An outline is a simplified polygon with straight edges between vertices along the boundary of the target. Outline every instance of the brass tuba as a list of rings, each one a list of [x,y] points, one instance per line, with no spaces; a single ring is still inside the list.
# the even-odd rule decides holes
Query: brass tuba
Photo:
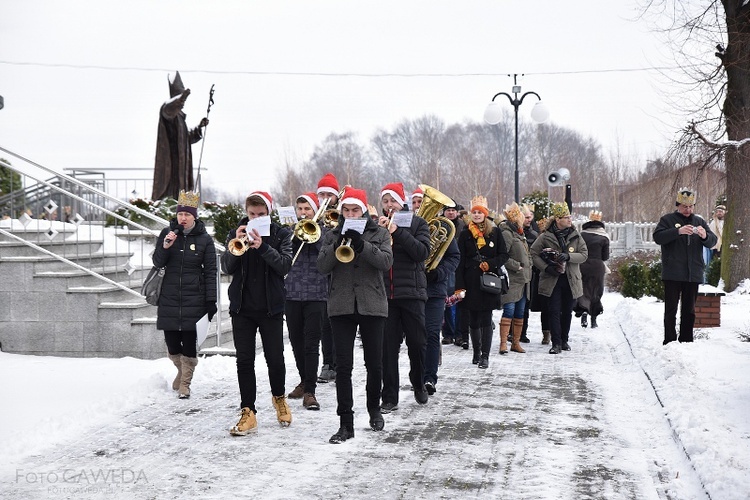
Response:
[[[436,215],[445,207],[455,207],[455,202],[445,195],[436,189],[424,184],[420,184],[420,188],[424,191],[422,203],[416,214],[426,220],[430,229],[430,252],[425,263],[427,273],[428,272],[435,270],[446,251],[455,234],[456,229],[452,221],[445,217]]]

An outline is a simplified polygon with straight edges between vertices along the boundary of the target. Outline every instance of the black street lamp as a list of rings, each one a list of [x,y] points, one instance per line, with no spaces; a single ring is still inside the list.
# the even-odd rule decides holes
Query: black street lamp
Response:
[[[499,123],[502,119],[503,114],[501,105],[494,100],[499,96],[503,95],[508,98],[510,104],[514,107],[515,129],[515,151],[514,192],[516,203],[520,203],[519,184],[518,141],[518,109],[528,95],[533,95],[539,100],[532,109],[531,114],[532,119],[538,123],[544,123],[549,117],[549,111],[539,95],[535,92],[530,91],[523,94],[519,99],[518,95],[521,91],[521,86],[517,84],[517,74],[513,74],[514,84],[512,88],[513,97],[509,94],[504,92],[500,92],[493,96],[492,101],[487,107],[484,113],[484,119],[486,123],[493,125]]]

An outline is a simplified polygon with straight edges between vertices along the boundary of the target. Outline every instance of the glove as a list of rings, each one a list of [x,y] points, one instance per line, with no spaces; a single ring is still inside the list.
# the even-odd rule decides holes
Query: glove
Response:
[[[489,271],[490,267],[488,263],[486,261],[482,261],[479,265],[480,270],[484,271],[485,272]]]
[[[569,261],[570,259],[570,255],[567,253],[560,253],[557,258],[557,262],[561,262],[560,263]]]
[[[558,252],[551,248],[544,248],[540,254],[540,257],[548,264],[554,264],[557,260]]]
[[[214,316],[217,312],[217,307],[216,302],[207,302],[206,305],[209,323],[211,321]]]
[[[558,266],[551,264],[545,268],[545,272],[546,272],[551,275],[555,276],[559,276],[563,273],[561,273]]]
[[[432,271],[427,273],[427,283],[430,284],[436,283],[438,280],[438,274],[436,271]]]
[[[351,246],[353,250],[357,253],[361,253],[364,248],[364,241],[361,234],[353,229],[348,229],[344,235],[345,237],[351,239]]]

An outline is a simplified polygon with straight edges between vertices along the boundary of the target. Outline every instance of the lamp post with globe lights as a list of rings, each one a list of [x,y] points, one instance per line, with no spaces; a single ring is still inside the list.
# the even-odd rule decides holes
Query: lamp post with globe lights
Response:
[[[513,74],[514,84],[511,91],[513,96],[505,92],[500,92],[493,96],[492,100],[485,110],[484,115],[485,122],[491,125],[495,125],[502,120],[503,112],[502,105],[494,100],[501,95],[506,96],[514,109],[515,131],[515,158],[514,181],[514,194],[516,203],[520,203],[519,184],[518,131],[518,110],[525,98],[529,95],[535,96],[538,100],[532,109],[531,114],[532,119],[537,123],[544,123],[549,117],[549,111],[546,105],[542,101],[540,96],[536,92],[530,91],[524,93],[519,97],[521,90],[521,86],[517,84],[517,74]]]

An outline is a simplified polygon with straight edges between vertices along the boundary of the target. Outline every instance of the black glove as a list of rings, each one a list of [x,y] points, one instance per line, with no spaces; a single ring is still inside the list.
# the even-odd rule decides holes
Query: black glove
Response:
[[[361,253],[364,248],[364,241],[362,238],[362,234],[353,229],[349,229],[344,233],[345,238],[351,239],[351,246],[353,250],[357,253]]]
[[[561,253],[558,255],[557,262],[563,263],[561,262],[566,262],[570,260],[570,255],[567,253]]]
[[[217,312],[217,307],[216,302],[207,302],[206,305],[209,323],[211,321],[214,316]]]
[[[547,264],[551,264],[556,263],[559,252],[551,248],[544,248],[540,254],[540,256]]]
[[[549,264],[545,269],[546,272],[551,275],[556,276],[560,276],[562,273],[560,271],[558,266],[553,264]]]
[[[426,274],[427,279],[427,283],[430,284],[436,283],[438,280],[438,275],[437,271],[431,271]]]

